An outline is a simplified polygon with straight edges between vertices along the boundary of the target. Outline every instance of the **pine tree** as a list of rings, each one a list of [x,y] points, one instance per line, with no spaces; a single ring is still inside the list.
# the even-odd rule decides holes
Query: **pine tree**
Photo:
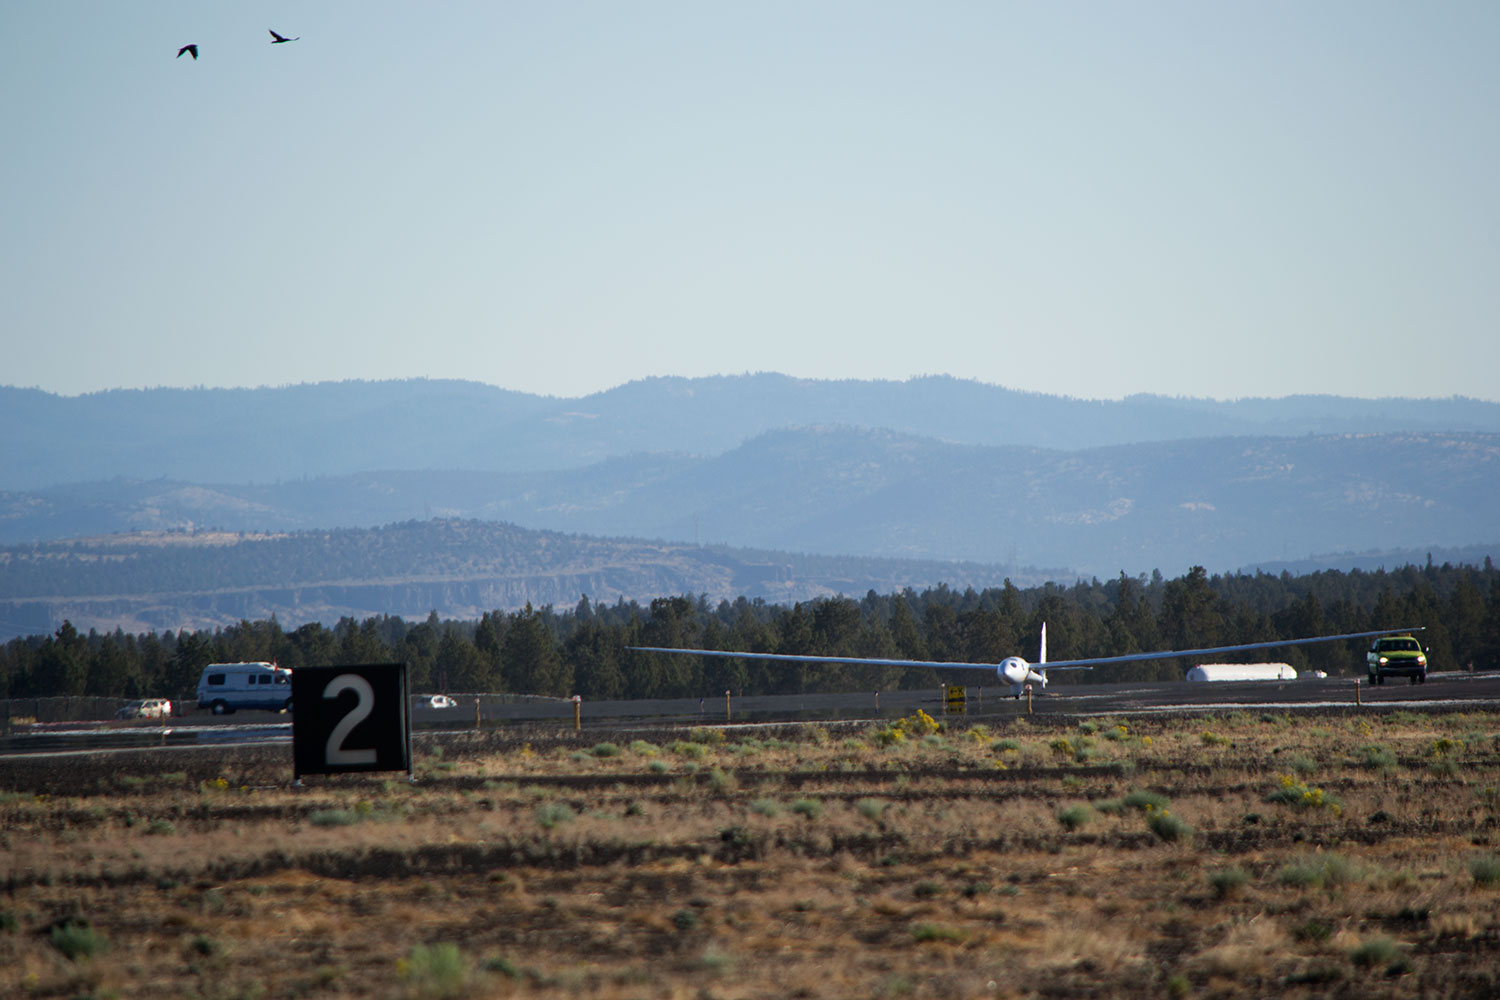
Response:
[[[511,616],[503,644],[501,656],[505,682],[509,690],[520,693],[564,696],[572,694],[572,671],[562,660],[551,636],[537,612],[528,603],[523,611]]]

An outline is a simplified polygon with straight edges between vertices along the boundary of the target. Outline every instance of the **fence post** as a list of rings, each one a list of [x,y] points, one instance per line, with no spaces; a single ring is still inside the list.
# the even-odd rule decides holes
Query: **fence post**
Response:
[[[1355,697],[1356,706],[1362,705],[1361,695],[1360,680],[1356,677],[1354,681]]]
[[[1032,690],[1029,684],[1026,687],[1027,709],[1027,714],[1032,715]]]
[[[574,726],[575,732],[581,730],[581,696],[575,694],[572,699],[574,711]]]
[[[726,689],[725,694],[726,716],[726,722],[732,721],[731,702],[731,691]]]

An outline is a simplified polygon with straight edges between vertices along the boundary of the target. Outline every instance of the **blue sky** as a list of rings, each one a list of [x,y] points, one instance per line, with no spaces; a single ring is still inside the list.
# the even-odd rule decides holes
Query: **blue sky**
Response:
[[[454,377],[570,397],[648,376],[777,371],[809,378],[893,378],[941,372],[1024,389],[1106,399],[1142,392],[1227,398],[1313,393],[1500,398],[1500,58],[1500,3],[1484,2],[912,2],[166,3],[12,0],[2,5],[0,289],[7,331],[0,382],[71,394],[116,387],[270,385],[351,378]],[[302,40],[272,47],[268,27]],[[189,41],[202,58],[173,57]]]

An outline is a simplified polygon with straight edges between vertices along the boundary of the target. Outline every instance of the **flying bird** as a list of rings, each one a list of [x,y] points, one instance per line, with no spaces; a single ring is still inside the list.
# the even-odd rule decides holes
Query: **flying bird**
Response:
[[[299,40],[301,36],[292,37],[290,38],[279,34],[273,30],[268,29],[273,38],[272,44],[284,43]]]
[[[189,44],[179,48],[176,58],[180,58],[183,53],[189,53],[195,61],[198,57],[198,46],[195,44]]]

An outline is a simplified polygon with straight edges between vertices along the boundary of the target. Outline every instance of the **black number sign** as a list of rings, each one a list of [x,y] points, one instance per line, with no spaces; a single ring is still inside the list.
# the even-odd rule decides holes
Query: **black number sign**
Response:
[[[297,777],[307,774],[386,770],[411,770],[407,673],[405,664],[381,664],[339,667],[297,668],[292,673],[294,771]]]

